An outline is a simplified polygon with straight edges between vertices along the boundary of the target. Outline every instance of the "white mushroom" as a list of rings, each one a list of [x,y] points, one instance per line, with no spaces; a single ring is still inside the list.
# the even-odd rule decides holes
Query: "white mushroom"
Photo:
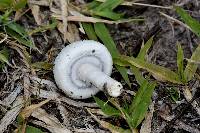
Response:
[[[111,78],[110,75],[112,71],[112,64],[113,64],[111,55],[110,54],[106,47],[102,44],[98,42],[91,40],[83,40],[85,41],[81,41],[75,42],[65,47],[56,58],[53,73],[54,71],[54,77],[57,84],[60,89],[61,89],[69,96],[76,99],[83,99],[88,98],[96,94],[100,90],[104,91],[104,89],[107,91],[110,96],[116,97],[120,95],[121,94],[122,86],[119,82]]]

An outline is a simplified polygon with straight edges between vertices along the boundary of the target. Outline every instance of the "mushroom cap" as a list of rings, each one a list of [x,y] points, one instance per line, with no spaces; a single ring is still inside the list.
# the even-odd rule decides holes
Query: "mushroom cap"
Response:
[[[54,69],[53,71],[55,80],[59,88],[63,90],[67,95],[75,99],[83,99],[88,98],[96,94],[99,90],[98,88],[79,79],[78,73],[78,69],[80,65],[85,63],[93,65],[96,67],[98,67],[101,71],[110,76],[110,75],[112,71],[112,64],[113,64],[111,55],[110,54],[106,47],[102,44],[98,42],[91,40],[85,40],[81,41],[77,41],[70,44],[63,49],[62,50],[56,58],[54,64]]]

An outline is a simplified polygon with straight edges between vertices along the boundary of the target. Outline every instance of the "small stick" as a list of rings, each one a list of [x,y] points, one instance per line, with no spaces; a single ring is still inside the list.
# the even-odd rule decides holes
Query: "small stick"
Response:
[[[180,25],[181,25],[186,28],[192,31],[192,30],[189,26],[178,20],[162,12],[160,12],[161,15],[179,24]]]

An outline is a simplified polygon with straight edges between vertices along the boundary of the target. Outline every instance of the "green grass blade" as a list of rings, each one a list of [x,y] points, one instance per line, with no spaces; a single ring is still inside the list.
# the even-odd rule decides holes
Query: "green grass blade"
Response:
[[[14,8],[16,10],[17,10],[21,9],[25,7],[27,3],[27,0],[19,0],[15,3]]]
[[[200,36],[200,25],[199,21],[196,20],[189,15],[186,11],[179,7],[175,6],[176,11],[181,17],[184,22],[191,28],[192,32],[194,32],[199,38]]]
[[[0,0],[0,11],[3,11],[11,7],[12,7],[12,6],[14,2],[14,0]]]
[[[149,105],[151,101],[151,97],[154,89],[156,85],[156,83],[149,83],[146,81],[140,88],[136,94],[136,95],[131,105],[130,106],[129,110],[131,117],[131,121],[132,119],[131,124],[132,128],[135,128],[141,123],[145,116]]]
[[[142,100],[142,96],[144,95],[145,90],[146,90],[148,85],[148,81],[146,79],[143,84],[141,86],[136,94],[135,98],[134,99],[129,107],[129,114],[131,114],[131,112],[135,109],[136,105],[137,107],[138,105],[141,101]]]
[[[171,101],[175,103],[179,100],[180,100],[180,91],[178,91],[178,89],[174,87],[170,88],[169,88],[168,92],[169,92],[171,100]]]
[[[11,10],[7,10],[3,13],[5,14],[0,15],[0,22],[1,24],[5,24],[9,21],[9,17],[12,11]]]
[[[27,125],[26,128],[26,133],[44,133],[41,129],[31,126]]]
[[[152,36],[145,44],[143,48],[142,47],[137,57],[137,59],[144,60],[145,60],[146,56],[147,53],[150,47],[152,46],[153,42],[153,37],[155,36]]]
[[[20,43],[31,48],[36,48],[34,44],[33,44],[31,40],[30,40],[24,36],[19,36],[21,35],[17,33],[11,29],[7,27],[5,27],[6,32],[12,37],[18,41]]]
[[[144,45],[140,50],[139,55],[138,53],[137,59],[144,61],[145,61],[146,56],[149,49],[152,45],[153,41],[153,37],[155,36],[152,36]],[[136,79],[136,80],[140,86],[144,83],[146,79],[143,77],[140,71],[137,67],[133,66],[131,66],[131,71],[134,75]]]
[[[94,10],[99,11],[108,10],[106,9],[112,10],[122,3],[124,1],[122,0],[106,0],[106,1],[99,5],[98,7],[94,8]]]
[[[97,1],[95,1],[95,0],[91,2],[86,5],[87,9],[90,9],[88,10],[93,9],[97,7],[102,3]]]
[[[182,83],[178,75],[179,74],[177,74],[169,69],[166,68],[161,66],[150,63],[143,61],[140,60],[133,57],[123,56],[119,57],[121,58],[115,59],[114,58],[114,62],[119,65],[124,66],[131,66],[129,65],[144,69],[151,73],[159,79],[159,80],[164,81],[168,81],[174,83],[182,84]]]
[[[193,62],[188,62],[186,67],[184,71],[185,79],[186,77],[187,81],[190,81],[196,72],[196,71],[198,67],[198,63],[194,63],[196,62],[200,62],[200,45],[198,45],[198,46],[194,52],[193,53],[191,58],[189,59]]]
[[[131,84],[127,73],[127,69],[124,67],[117,65],[115,65],[115,66],[120,73],[122,77],[129,86],[130,88],[131,86]]]
[[[183,50],[181,46],[182,45],[178,43],[178,49],[177,56],[177,60],[178,74],[180,78],[181,80],[182,78],[183,83],[185,81],[184,72],[184,67],[183,63],[184,57]]]
[[[28,36],[28,35],[24,28],[18,24],[17,24],[13,22],[14,23],[10,23],[6,25],[8,27],[19,34],[23,37],[24,37],[24,38]]]
[[[116,13],[112,11],[108,10],[105,10],[101,11],[91,11],[92,13],[93,14],[97,16],[108,18],[114,20],[118,20],[122,18],[124,14],[120,13]]]
[[[90,40],[94,40],[98,41],[98,39],[94,30],[94,28],[92,24],[91,23],[87,23],[83,22],[84,23],[81,23],[87,35]]]
[[[109,105],[108,104],[108,103],[103,101],[96,97],[94,97],[94,99],[98,105],[105,114],[109,116],[121,116],[121,112],[117,109]]]
[[[133,66],[131,66],[131,71],[134,75],[137,82],[140,86],[144,83],[146,79],[143,77],[140,71],[137,67]]]
[[[28,32],[28,35],[31,36],[33,34],[40,32],[44,32],[48,30],[52,30],[52,29],[56,28],[57,24],[57,21],[55,20],[53,20],[51,24],[47,24],[47,25],[40,26],[33,30]]]
[[[118,57],[119,55],[119,53],[113,40],[108,30],[105,25],[106,24],[100,23],[95,23],[94,26],[95,32],[97,35],[102,41],[106,47],[107,47],[111,54],[113,58]]]
[[[11,23],[7,22],[9,24],[5,24],[5,30],[10,36],[14,38],[20,43],[31,48],[35,48],[34,44],[32,42],[28,37],[28,34],[24,28],[24,27],[21,26],[14,22]]]
[[[9,66],[9,61],[8,60],[9,54],[7,49],[4,49],[0,51],[0,62],[5,63],[7,63]]]
[[[120,53],[119,53],[113,40],[110,34],[109,33],[108,29],[106,28],[105,24],[101,23],[96,23],[95,25],[94,23],[94,28],[97,35],[101,40],[110,52],[113,58],[115,58],[119,57]],[[116,67],[124,79],[126,83],[130,86],[130,82],[128,77],[127,70],[126,68],[122,67],[116,65]]]
[[[139,55],[138,53],[137,59],[144,61],[145,61],[146,56],[149,49],[152,45],[153,41],[153,35],[144,45],[140,50]],[[139,69],[140,68],[134,67],[136,66],[131,66],[131,71],[134,75],[136,79],[136,80],[140,86],[144,83],[146,79],[143,77]]]

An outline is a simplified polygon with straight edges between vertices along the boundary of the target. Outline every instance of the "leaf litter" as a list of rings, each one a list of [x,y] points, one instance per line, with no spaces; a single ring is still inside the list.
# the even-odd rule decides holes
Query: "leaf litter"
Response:
[[[175,38],[171,38],[172,42],[167,41],[164,39],[171,34],[170,26],[163,21],[160,22],[161,27],[169,29],[164,32],[164,31],[152,33],[154,28],[157,26],[156,23],[157,19],[150,21],[153,11],[160,12],[161,9],[171,10],[173,6],[157,6],[150,3],[146,4],[140,3],[133,3],[123,2],[118,4],[133,6],[137,5],[139,9],[145,10],[143,13],[134,8],[135,12],[144,16],[147,18],[146,22],[139,26],[133,22],[136,20],[138,22],[144,22],[144,19],[123,19],[115,21],[104,18],[97,18],[84,13],[80,10],[75,10],[71,4],[77,5],[75,3],[67,3],[63,0],[54,0],[50,1],[40,0],[39,1],[29,0],[28,5],[34,18],[32,20],[29,15],[30,12],[21,15],[17,22],[18,23],[28,26],[26,31],[33,39],[35,45],[43,48],[44,43],[49,46],[39,52],[33,51],[25,47],[19,45],[24,44],[29,47],[31,43],[26,40],[25,32],[16,27],[18,25],[10,25],[9,29],[15,29],[15,32],[25,37],[25,40],[19,40],[21,39],[10,31],[9,37],[3,35],[0,39],[1,45],[9,44],[9,49],[15,50],[9,53],[9,58],[7,59],[2,56],[5,63],[9,63],[16,67],[21,71],[18,75],[20,78],[14,82],[8,78],[8,85],[10,81],[16,86],[21,86],[23,91],[17,87],[1,100],[1,106],[9,106],[12,108],[4,111],[6,111],[1,118],[2,123],[6,120],[5,117],[9,116],[9,119],[1,129],[1,131],[7,130],[6,127],[12,123],[20,112],[22,108],[26,109],[30,104],[30,107],[36,103],[40,103],[42,99],[52,99],[52,101],[47,104],[57,110],[59,110],[61,116],[58,117],[57,111],[52,111],[53,115],[44,109],[48,105],[39,106],[28,114],[40,120],[40,121],[29,119],[27,120],[38,127],[42,127],[51,132],[69,132],[74,131],[78,132],[95,131],[109,132],[105,129],[108,129],[112,132],[129,132],[129,130],[118,127],[107,122],[104,112],[96,110],[97,114],[104,115],[98,118],[91,114],[92,109],[97,107],[93,100],[78,101],[65,97],[57,88],[53,82],[52,76],[50,71],[50,67],[40,67],[46,63],[51,65],[53,63],[48,61],[46,57],[54,58],[59,50],[64,47],[64,42],[73,42],[77,40],[86,39],[87,37],[79,31],[80,22],[100,23],[113,24],[115,25],[108,27],[120,53],[122,48],[119,45],[120,42],[126,42],[124,48],[126,49],[128,45],[134,45],[134,41],[138,39],[135,35],[131,35],[130,37],[133,41],[127,41],[128,39],[121,38],[123,34],[130,34],[132,30],[138,30],[136,27],[140,28],[138,33],[140,37],[144,37],[143,35],[151,33],[149,38],[144,39],[148,40],[151,36],[155,35],[155,44],[150,48],[150,52],[146,53],[146,50],[140,54],[140,59],[148,58],[149,63],[156,64],[170,68],[173,68],[173,63],[176,64],[176,60],[172,58],[173,46],[177,41],[181,42],[183,50],[184,57],[193,61],[193,62],[189,62],[184,72],[187,73],[191,72],[188,78],[188,81],[195,77],[196,71],[198,65],[194,62],[199,62],[196,54],[192,55],[187,52],[187,41],[177,36],[181,33],[183,38],[188,38],[182,28],[182,23],[178,23],[178,27],[175,22],[173,25],[177,31],[175,31]],[[148,130],[148,129],[154,132],[156,128],[155,117],[151,118],[153,114],[157,113],[157,110],[150,110],[142,124],[147,126],[142,126],[141,131]],[[159,82],[159,86],[155,91],[155,96],[153,95],[154,106],[159,106],[158,102],[169,102],[171,107],[171,104],[169,98],[161,99],[166,96],[161,93],[167,84]],[[182,129],[188,131],[198,131],[198,129],[189,123],[183,123],[184,119],[182,117],[173,128],[176,130]],[[158,73],[158,71],[147,69],[152,73],[157,72],[153,76],[162,81],[168,81],[176,83],[180,83],[180,80],[177,80],[177,75],[173,73],[175,79],[172,79],[169,74],[163,78]],[[142,74],[135,73],[137,78],[136,80],[141,84],[143,80],[148,79],[150,75],[146,75],[145,68],[140,63],[140,67],[144,70],[132,68]],[[21,106],[12,109],[13,105],[19,100],[20,95],[27,95],[26,101],[31,99]],[[54,28],[51,28],[52,19],[44,17],[48,12],[51,16],[56,18],[58,22]],[[185,89],[183,94],[186,100],[190,101],[193,96],[190,90]],[[86,120],[82,126],[87,125],[86,129],[75,127],[77,121],[81,125],[80,119]],[[93,125],[87,124],[94,121],[91,116],[103,126],[103,129],[94,124]],[[183,73],[182,68],[182,57],[179,57],[179,73]],[[57,37],[54,41],[50,38],[55,34],[59,34],[62,39],[62,43]],[[198,113],[198,103],[195,99],[192,105]],[[8,73],[2,73],[1,77],[12,76],[12,70]],[[79,118],[78,120],[70,125],[69,121],[73,119],[70,118]],[[92,108],[90,112],[91,117],[86,111],[83,107]],[[131,85],[134,85],[135,81],[129,74]],[[199,42],[197,37],[189,36],[195,42]],[[165,57],[163,58],[157,58],[163,54],[159,51],[166,52]],[[186,21],[185,23],[192,27],[187,28],[194,32],[193,27]],[[78,109],[77,114],[72,113],[72,116],[69,112]],[[35,130],[30,125],[26,125],[27,129]],[[28,20],[27,24],[23,22],[27,16]],[[116,70],[114,70],[114,77],[119,78],[116,74]],[[52,52],[50,48],[51,47],[57,50]],[[60,2],[63,7],[63,8],[58,7]],[[18,53],[20,56],[13,58]],[[169,5],[173,5],[175,3],[168,3]],[[125,87],[127,93],[129,88]],[[133,87],[130,87],[135,91],[137,90]],[[82,9],[78,5],[77,9]],[[101,16],[106,15],[101,12]],[[159,19],[164,20],[159,15]],[[196,47],[197,43],[194,43],[194,47]],[[23,78],[25,75],[29,79]],[[46,114],[41,118],[41,114]],[[129,9],[125,12],[130,13]],[[61,117],[65,123],[60,120]],[[195,33],[199,34],[196,29]],[[127,55],[126,52],[121,54]],[[165,11],[166,15],[169,11]],[[181,19],[185,20],[185,16]],[[39,30],[35,28],[39,26]],[[55,31],[57,27],[59,31]],[[148,28],[148,32],[144,30]],[[176,72],[174,68],[172,72]],[[20,103],[24,103],[21,99]],[[80,1],[75,1],[80,4]],[[48,7],[48,10],[43,7]],[[182,14],[181,10],[177,9]],[[85,116],[80,117],[80,114]],[[162,46],[163,48],[159,47],[158,45]],[[158,5],[163,3],[159,2]],[[168,25],[163,27],[164,24]],[[166,71],[170,73],[172,71]],[[121,99],[122,101],[127,99]],[[195,114],[197,112],[191,112]],[[49,55],[50,53],[54,55]]]

